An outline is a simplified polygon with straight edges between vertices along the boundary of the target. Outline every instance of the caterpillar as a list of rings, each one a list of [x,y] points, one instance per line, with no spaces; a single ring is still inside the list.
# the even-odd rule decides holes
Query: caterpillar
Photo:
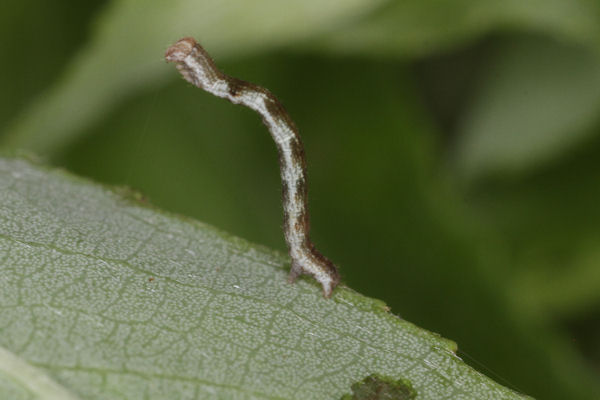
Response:
[[[312,276],[321,284],[324,297],[329,297],[341,279],[336,266],[316,249],[309,236],[310,226],[308,207],[307,171],[304,149],[297,127],[278,99],[267,89],[222,73],[209,55],[193,38],[187,37],[178,41],[167,49],[165,56],[166,62],[174,62],[185,80],[198,87],[216,96],[226,99],[235,104],[241,104],[257,112],[261,117],[275,142],[278,152],[282,186],[282,200],[284,215],[284,234],[291,260],[291,269],[287,280],[292,284],[302,273]]]

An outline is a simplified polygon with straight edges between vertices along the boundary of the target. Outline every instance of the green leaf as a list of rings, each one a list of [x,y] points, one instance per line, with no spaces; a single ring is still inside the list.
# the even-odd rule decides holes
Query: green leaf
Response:
[[[78,398],[74,396],[61,386],[56,383],[41,371],[25,362],[21,359],[10,352],[0,347],[0,398],[5,399],[18,400],[22,399],[57,400],[77,400]]]
[[[592,46],[600,47],[596,37],[600,36],[597,4],[586,0],[564,2],[560,0],[527,2],[516,0],[502,2],[470,0],[451,2],[444,0],[412,1],[393,1],[339,0],[325,2],[301,0],[287,1],[284,8],[275,0],[246,2],[241,0],[211,1],[176,0],[167,3],[155,0],[140,2],[129,0],[114,0],[99,17],[90,40],[49,91],[27,107],[7,129],[3,144],[16,148],[27,148],[43,154],[52,154],[57,152],[114,108],[127,96],[142,89],[155,87],[174,75],[160,57],[168,45],[183,36],[195,36],[218,60],[256,53],[277,47],[303,43],[305,49],[346,53],[399,57],[427,55],[449,46],[477,39],[495,29],[507,28],[548,32]]]
[[[170,77],[174,79],[177,75],[163,60],[163,53],[169,45],[184,36],[193,36],[199,39],[210,53],[221,60],[234,55],[249,54],[330,31],[343,21],[367,13],[385,1],[339,0],[326,2],[299,0],[286,2],[285,8],[277,7],[279,1],[271,0],[247,2],[242,0],[208,1],[179,0],[166,2],[156,0],[141,2],[130,0],[114,0],[98,20],[94,35],[54,87],[26,110],[9,129],[5,144],[15,148],[27,148],[47,155],[59,150],[84,128],[96,121],[131,92],[158,85]]]
[[[422,56],[479,38],[495,30],[541,32],[548,34],[554,37],[575,42],[600,49],[600,9],[597,2],[588,0],[576,0],[567,2],[560,0],[509,0],[500,2],[493,0],[397,0],[389,2],[376,11],[368,18],[364,18],[324,36],[315,45],[334,52],[407,57]]]
[[[472,370],[454,355],[456,345],[390,314],[383,303],[362,296],[344,287],[337,289],[332,299],[323,299],[315,282],[304,280],[295,285],[286,284],[287,260],[281,255],[230,236],[197,222],[170,215],[140,204],[140,198],[127,191],[116,192],[56,170],[48,170],[19,159],[0,159],[0,247],[3,255],[0,267],[0,345],[26,365],[35,367],[72,392],[86,399],[115,398],[133,399],[198,398],[337,399],[350,392],[352,385],[375,373],[411,386],[420,399],[515,399],[524,398]],[[14,368],[10,373],[23,380],[33,370]],[[0,375],[3,386],[7,375]]]
[[[90,18],[94,13],[102,0],[92,0],[84,2],[49,2],[37,0],[3,0],[0,15],[0,52],[11,57],[5,57],[0,67],[0,129],[4,130],[6,126],[32,97],[39,95],[44,89],[52,85],[54,79],[69,61],[72,52],[78,48],[85,42]],[[39,38],[42,31],[43,39]]]
[[[468,178],[478,177],[492,173],[514,173],[529,170],[554,157],[565,152],[595,132],[592,128],[599,120],[597,116],[600,105],[600,56],[584,48],[550,41],[546,39],[518,37],[498,49],[484,75],[478,92],[471,101],[471,105],[466,111],[462,125],[459,129],[460,139],[457,149],[456,159],[460,172]]]

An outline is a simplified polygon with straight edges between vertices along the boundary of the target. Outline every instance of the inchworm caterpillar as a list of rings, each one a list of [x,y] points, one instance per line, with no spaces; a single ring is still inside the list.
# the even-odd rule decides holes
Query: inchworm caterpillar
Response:
[[[179,71],[188,82],[216,96],[224,98],[235,104],[241,104],[259,113],[276,144],[278,150],[281,175],[284,218],[284,233],[292,262],[288,281],[294,282],[299,275],[304,274],[312,275],[322,286],[324,296],[329,297],[340,279],[336,266],[319,252],[315,248],[309,237],[309,221],[306,170],[306,163],[303,146],[297,128],[282,105],[272,93],[261,87],[226,75],[220,71],[206,51],[192,38],[187,37],[180,40],[166,50],[165,58],[169,62],[175,62]]]

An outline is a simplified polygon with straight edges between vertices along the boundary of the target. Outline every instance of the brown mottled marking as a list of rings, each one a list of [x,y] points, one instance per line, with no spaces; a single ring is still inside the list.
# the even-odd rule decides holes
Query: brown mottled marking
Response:
[[[311,275],[322,285],[324,297],[330,297],[340,278],[336,266],[316,249],[309,236],[310,225],[308,209],[306,166],[304,150],[297,128],[283,106],[273,94],[266,89],[236,78],[230,77],[221,72],[205,50],[192,38],[187,37],[180,40],[167,49],[165,56],[167,61],[177,63],[177,68],[186,80],[196,86],[214,95],[227,99],[233,103],[247,106],[260,114],[277,146],[282,180],[282,191],[284,215],[284,233],[292,263],[288,281],[293,282],[301,274]]]

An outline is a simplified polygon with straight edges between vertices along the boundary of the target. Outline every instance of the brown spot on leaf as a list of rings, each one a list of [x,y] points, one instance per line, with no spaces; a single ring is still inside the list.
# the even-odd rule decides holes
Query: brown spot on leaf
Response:
[[[408,380],[395,380],[377,375],[370,375],[362,381],[356,383],[351,386],[352,394],[345,394],[340,400],[410,400],[415,399],[417,394]]]

